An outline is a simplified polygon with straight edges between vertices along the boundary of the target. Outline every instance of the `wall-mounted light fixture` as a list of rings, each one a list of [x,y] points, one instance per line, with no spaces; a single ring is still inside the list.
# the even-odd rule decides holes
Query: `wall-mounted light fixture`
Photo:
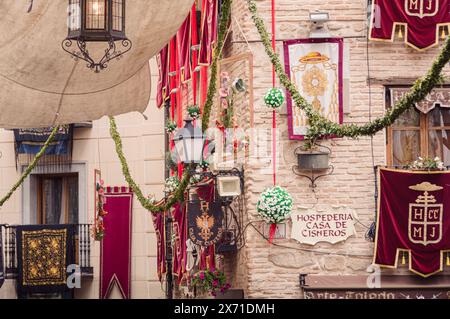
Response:
[[[331,37],[326,26],[326,23],[330,20],[330,16],[328,12],[314,11],[315,12],[310,12],[310,21],[311,23],[310,38],[326,38]]]

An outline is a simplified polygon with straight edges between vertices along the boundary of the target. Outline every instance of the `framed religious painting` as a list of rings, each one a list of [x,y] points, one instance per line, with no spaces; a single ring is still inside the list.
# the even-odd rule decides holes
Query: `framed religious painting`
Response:
[[[285,66],[286,72],[300,93],[312,107],[328,120],[337,123],[342,124],[343,120],[343,38],[325,38],[323,39],[305,39],[289,40],[284,42],[284,50]],[[308,119],[304,112],[296,106],[288,92],[287,103],[289,135],[290,140],[303,140],[308,130]]]

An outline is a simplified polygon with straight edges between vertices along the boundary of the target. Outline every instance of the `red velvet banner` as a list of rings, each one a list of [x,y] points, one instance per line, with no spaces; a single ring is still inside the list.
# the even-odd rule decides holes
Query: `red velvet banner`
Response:
[[[179,204],[174,205],[173,217],[173,233],[175,240],[173,247],[173,272],[178,278],[179,284],[183,278],[186,268],[186,242],[187,238],[186,217],[186,209],[185,205]]]
[[[132,211],[133,193],[126,187],[107,187],[105,195],[106,197],[106,203],[104,207],[108,214],[104,221],[106,231],[105,236],[101,243],[100,264],[100,299],[107,299],[115,283],[124,299],[130,299],[131,291],[131,253],[132,219]]]
[[[191,79],[191,16],[190,13],[183,23],[178,31],[176,36],[177,42],[179,63],[180,69],[180,74],[181,82],[184,83]]]
[[[388,169],[380,168],[378,173],[379,189],[376,239],[375,243],[374,264],[390,268],[397,268],[400,253],[409,252],[409,270],[422,276],[427,277],[443,270],[444,254],[450,251],[450,172],[442,172],[436,171],[426,172]]]
[[[159,72],[159,78],[157,88],[157,96],[156,98],[157,106],[159,109],[168,98],[169,88],[168,72],[169,68],[169,49],[167,44],[160,52],[157,56],[157,61]]]
[[[370,40],[379,41],[393,41],[395,37],[396,26],[404,26],[406,31],[404,38],[406,43],[417,50],[425,50],[438,44],[440,27],[448,27],[450,24],[450,9],[449,11],[450,0],[375,0],[372,11]]]
[[[152,219],[155,231],[157,242],[157,272],[159,280],[162,281],[162,275],[166,273],[166,262],[165,257],[166,259],[165,253],[166,249],[165,244],[166,246],[165,231],[165,216],[161,212],[156,214],[152,214]]]
[[[213,46],[216,41],[217,35],[218,7],[217,0],[203,0],[202,7],[202,12],[201,31],[200,42],[199,65],[210,65],[212,61],[212,56]]]

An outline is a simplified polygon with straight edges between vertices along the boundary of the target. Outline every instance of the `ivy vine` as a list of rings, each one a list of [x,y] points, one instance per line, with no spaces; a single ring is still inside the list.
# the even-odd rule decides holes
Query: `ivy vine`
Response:
[[[342,125],[330,121],[317,112],[312,107],[300,94],[285,72],[278,55],[273,51],[269,35],[266,28],[263,20],[259,17],[256,4],[253,0],[247,0],[248,8],[251,13],[252,19],[257,29],[260,36],[266,52],[274,66],[281,83],[290,94],[296,106],[303,110],[308,118],[310,126],[306,138],[308,147],[313,147],[318,139],[323,136],[332,135],[339,137],[347,137],[356,138],[360,136],[371,136],[394,123],[404,112],[425,98],[432,90],[437,85],[443,83],[443,77],[440,75],[444,67],[450,60],[450,38],[448,38],[441,52],[426,75],[415,82],[409,93],[404,96],[395,106],[388,110],[384,116],[360,126],[353,124]]]
[[[110,116],[110,134],[115,144],[116,152],[119,158],[122,167],[122,171],[125,178],[130,187],[143,207],[153,213],[158,213],[166,211],[173,207],[176,203],[184,200],[184,194],[189,184],[191,177],[190,171],[196,168],[193,163],[184,170],[182,178],[178,187],[175,191],[168,199],[164,199],[155,204],[153,200],[146,197],[132,177],[130,173],[127,161],[123,152],[122,142],[114,117]],[[202,120],[202,129],[204,132],[208,129],[210,117],[215,95],[217,91],[217,78],[218,62],[220,58],[225,39],[225,35],[228,27],[231,13],[231,8],[232,0],[225,0],[222,2],[221,15],[219,25],[217,46],[213,49],[213,59],[210,70],[210,78],[206,101],[203,109]]]

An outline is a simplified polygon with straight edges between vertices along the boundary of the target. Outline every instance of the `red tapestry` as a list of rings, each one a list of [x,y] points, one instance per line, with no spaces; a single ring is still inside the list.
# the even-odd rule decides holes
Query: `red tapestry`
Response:
[[[375,243],[374,264],[396,269],[400,252],[409,252],[409,270],[426,278],[443,270],[444,254],[450,251],[450,172],[424,172],[379,168],[379,190],[376,239]]]
[[[210,65],[212,61],[212,56],[213,46],[216,41],[217,36],[217,32],[218,10],[217,0],[203,0],[202,7],[202,12],[201,31],[200,42],[199,65]]]
[[[162,278],[162,275],[166,273],[166,267],[165,252],[166,248],[165,246],[166,242],[165,237],[165,216],[161,212],[157,214],[152,214],[152,219],[155,231],[157,242],[157,271],[158,277],[161,282]]]
[[[401,25],[405,27],[406,33],[404,37],[406,43],[417,50],[425,50],[438,44],[440,27],[448,27],[450,24],[450,9],[449,11],[450,0],[374,0],[374,4],[372,10],[370,39],[377,41],[393,41],[395,36],[396,27]]]
[[[173,218],[173,234],[175,239],[173,247],[173,271],[174,275],[178,277],[179,284],[182,280],[186,269],[186,242],[187,238],[186,217],[186,209],[185,205],[179,204],[174,205]]]
[[[179,63],[181,74],[180,73],[181,78],[181,82],[184,83],[191,79],[191,17],[189,14],[188,16],[181,26],[176,35],[177,41],[178,53]]]
[[[104,221],[106,232],[105,236],[101,243],[100,264],[100,299],[107,299],[115,283],[120,291],[123,299],[130,299],[131,289],[131,252],[132,218],[132,210],[133,194],[128,187],[107,187],[105,195],[106,199],[105,210],[108,211],[108,217]]]
[[[169,88],[168,69],[169,71],[169,49],[167,44],[160,52],[157,56],[157,63],[159,71],[159,78],[157,88],[157,96],[156,98],[157,106],[159,109],[168,98]]]

